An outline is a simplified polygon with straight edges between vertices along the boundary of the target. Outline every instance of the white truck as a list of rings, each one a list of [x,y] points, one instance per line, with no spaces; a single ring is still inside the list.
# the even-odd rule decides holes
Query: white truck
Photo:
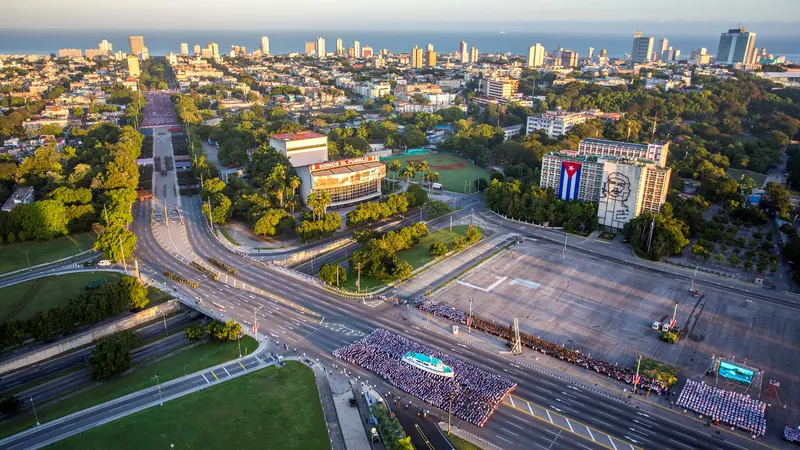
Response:
[[[431,185],[433,189],[442,190],[443,190],[443,185],[440,183],[432,183],[432,185]]]

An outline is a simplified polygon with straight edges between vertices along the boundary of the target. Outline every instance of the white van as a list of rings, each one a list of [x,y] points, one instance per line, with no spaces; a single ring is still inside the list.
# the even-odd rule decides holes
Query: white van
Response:
[[[439,190],[443,190],[443,185],[440,183],[432,183],[432,188],[435,189]]]
[[[100,260],[97,264],[97,265],[103,267],[112,265],[110,264],[112,263],[108,260]]]

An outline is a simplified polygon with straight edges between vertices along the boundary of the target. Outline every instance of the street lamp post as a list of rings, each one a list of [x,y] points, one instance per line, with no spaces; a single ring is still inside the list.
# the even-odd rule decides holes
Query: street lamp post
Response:
[[[36,411],[34,402],[33,401],[32,396],[30,396],[30,399],[35,417],[36,421],[36,426],[40,426],[40,422],[38,418],[38,415]]]
[[[239,351],[239,358],[242,358],[242,356],[240,340],[241,333],[240,333],[238,334],[237,335],[237,343]]]
[[[155,380],[156,378],[158,390],[160,403],[159,406],[163,406],[163,401],[162,394],[160,386],[160,381],[158,375],[154,375]]]

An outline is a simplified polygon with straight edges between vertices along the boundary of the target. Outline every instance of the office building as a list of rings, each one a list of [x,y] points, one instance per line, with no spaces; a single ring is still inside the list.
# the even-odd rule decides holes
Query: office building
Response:
[[[365,46],[361,48],[362,53],[362,57],[365,58],[370,58],[374,56],[374,51],[372,47],[370,46]]]
[[[478,63],[479,57],[479,51],[477,47],[473,46],[471,49],[471,53],[470,62],[474,64]]]
[[[469,61],[469,56],[467,43],[465,41],[461,41],[459,47],[459,52],[462,64],[463,63],[468,63]]]
[[[357,58],[361,58],[361,45],[359,41],[354,41],[353,50],[354,48],[354,57]]]
[[[337,38],[336,43],[336,55],[339,56],[344,56],[344,52],[343,41],[341,38]]]
[[[142,52],[144,45],[143,36],[129,36],[129,40],[130,54],[137,55]]]
[[[649,62],[653,51],[654,38],[652,37],[642,36],[641,31],[637,31],[634,36],[631,57],[632,63],[644,63]]]
[[[93,59],[99,57],[105,58],[109,58],[114,56],[113,51],[113,46],[107,40],[103,40],[98,44],[98,48],[94,49],[86,49],[85,53],[86,59]]]
[[[83,56],[82,49],[70,48],[68,49],[59,49],[58,52],[58,56],[61,58],[79,58]]]
[[[325,59],[326,57],[325,39],[321,37],[318,37],[316,43],[316,47],[317,57],[321,59]]]
[[[193,53],[195,56],[199,56],[201,53],[201,48],[198,43],[193,46]]]
[[[623,228],[625,224],[645,211],[658,212],[666,199],[672,169],[658,167],[653,161],[629,159],[595,155],[581,155],[574,151],[566,150],[547,154],[542,159],[540,187],[553,189],[557,197],[564,200],[580,200],[598,203],[598,220],[600,225],[608,229],[618,230]]]
[[[707,48],[700,48],[692,51],[690,57],[690,62],[699,65],[706,65],[710,63],[711,57],[707,52]]]
[[[208,48],[212,56],[212,57],[217,58],[219,57],[219,47],[217,43],[215,42],[211,42],[207,44],[207,48]]]
[[[582,155],[610,156],[627,159],[641,159],[653,161],[660,167],[665,167],[669,150],[669,142],[645,144],[639,144],[606,140],[602,139],[583,139],[579,144],[578,153]]]
[[[541,130],[545,131],[546,135],[551,138],[557,138],[565,134],[578,124],[585,123],[587,119],[587,115],[582,113],[559,110],[554,111],[547,111],[541,114],[528,116],[527,121],[526,134],[530,135],[537,131]]]
[[[270,54],[269,38],[266,36],[262,36],[261,41],[261,51],[263,55],[267,55]]]
[[[736,29],[729,29],[728,32],[721,34],[716,60],[717,64],[731,65],[740,64],[746,64],[751,60],[756,37],[756,33],[748,32],[743,28]]]
[[[594,56],[595,48],[593,47],[588,47],[587,53],[587,57],[588,59],[592,59]]]
[[[305,43],[305,52],[306,56],[312,56],[316,54],[316,43],[312,41],[310,41]]]
[[[290,163],[294,167],[298,167],[327,161],[328,157],[327,136],[317,133],[309,131],[305,131],[297,133],[278,134],[270,136],[269,145],[277,150],[287,157]]]
[[[188,55],[188,43],[181,43],[180,46],[180,54],[185,56]]]
[[[135,55],[127,55],[127,64],[129,76],[134,77],[139,77],[140,73],[139,58]]]
[[[519,82],[518,80],[505,77],[499,77],[497,78],[484,78],[480,80],[479,88],[483,94],[489,97],[497,99],[507,99],[517,92],[519,86]]]
[[[529,47],[528,52],[527,67],[538,67],[542,66],[544,62],[545,50],[543,46],[539,42],[534,45]]]
[[[428,43],[426,47],[426,52],[435,50],[434,49],[434,45],[430,43]]]
[[[665,51],[669,48],[668,44],[668,40],[666,37],[662,37],[659,41],[659,46],[657,50],[659,57],[661,57]]]
[[[426,66],[429,67],[436,67],[437,65],[437,54],[431,47],[426,53],[426,59],[425,57]]]
[[[312,192],[324,191],[330,194],[331,202],[330,207],[340,207],[380,197],[381,193],[381,181],[386,175],[386,166],[380,162],[378,156],[365,156],[356,158],[317,163],[296,168],[297,174],[301,181],[300,195],[305,204]]]
[[[574,68],[578,67],[578,53],[570,50],[564,50],[561,55],[561,66],[567,68]]]
[[[417,69],[422,68],[423,64],[423,50],[415,45],[411,50],[410,58],[410,62],[411,68]]]
[[[4,203],[0,209],[0,211],[9,212],[15,207],[22,204],[31,204],[34,200],[34,188],[30,186],[21,186],[16,188],[12,194]]]

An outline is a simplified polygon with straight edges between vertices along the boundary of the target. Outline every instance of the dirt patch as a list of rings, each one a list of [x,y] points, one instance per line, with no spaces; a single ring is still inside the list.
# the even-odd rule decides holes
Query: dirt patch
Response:
[[[466,163],[458,162],[447,164],[439,164],[431,163],[431,161],[426,159],[428,162],[430,170],[455,170],[462,169],[468,167]],[[407,163],[411,163],[415,165],[418,165],[424,160],[420,159],[412,159],[405,162]],[[444,159],[438,159],[438,161],[444,161]]]

